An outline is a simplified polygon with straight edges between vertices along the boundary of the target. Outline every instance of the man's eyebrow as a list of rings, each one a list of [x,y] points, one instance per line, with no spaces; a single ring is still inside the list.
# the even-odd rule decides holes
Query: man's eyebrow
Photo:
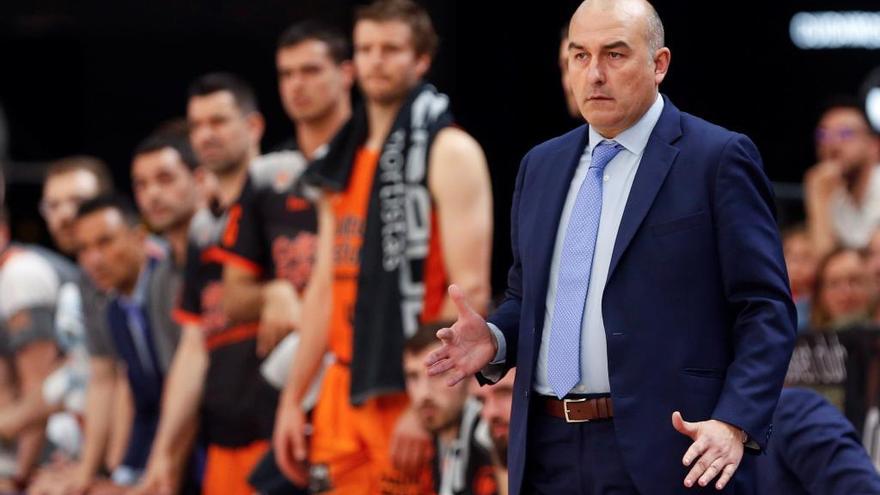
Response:
[[[602,46],[602,50],[610,50],[622,48],[630,49],[631,48],[624,40],[620,40]],[[586,50],[583,46],[573,41],[568,44],[568,50]]]
[[[601,48],[604,50],[611,50],[615,49],[622,48],[630,49],[630,47],[625,41],[619,40],[621,41],[616,41],[605,45]]]

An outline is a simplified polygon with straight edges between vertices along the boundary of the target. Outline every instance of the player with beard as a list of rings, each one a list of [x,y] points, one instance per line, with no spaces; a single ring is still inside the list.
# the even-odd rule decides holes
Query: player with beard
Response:
[[[199,167],[188,138],[187,122],[175,120],[164,124],[136,147],[131,167],[132,187],[139,211],[152,231],[160,234],[171,248],[172,260],[176,266],[182,267],[185,261],[188,231],[191,220],[204,198],[204,184],[208,179],[204,170]]]
[[[143,249],[150,262],[143,278],[145,282],[137,298],[142,298],[145,304],[144,311],[151,328],[152,342],[160,372],[166,374],[179,337],[179,328],[170,318],[172,303],[180,282],[180,265],[175,254],[181,232],[185,243],[186,229],[200,198],[194,171],[196,164],[188,139],[186,128],[177,123],[163,126],[136,146],[133,155],[131,172],[136,200],[148,224],[162,239],[151,237],[144,241]],[[87,432],[79,463],[46,471],[31,489],[36,493],[50,492],[55,489],[82,490],[95,485],[98,472],[106,465],[113,474],[112,478],[121,484],[133,484],[143,466],[152,436],[148,435],[130,443],[128,439],[131,420],[118,405],[122,398],[133,396],[128,391],[131,365],[116,367],[127,358],[120,350],[116,335],[106,324],[107,307],[105,301],[101,306],[87,307],[87,313],[95,313],[102,324],[90,327],[86,335],[90,373],[87,405],[83,415]],[[120,262],[111,255],[87,255],[81,249],[79,259],[88,279],[105,292],[116,291],[106,274],[108,267]],[[142,386],[134,389],[134,405],[144,411],[144,390]],[[109,441],[112,450],[123,451],[109,457],[101,455]],[[93,242],[97,235],[88,233],[88,243]],[[110,201],[105,208],[118,208]],[[174,247],[169,252],[164,243]]]
[[[290,478],[304,483],[306,458],[305,419],[301,404],[328,345],[336,360],[327,370],[315,412],[310,454],[312,490],[337,494],[418,492],[418,478],[430,452],[430,437],[420,425],[414,410],[409,407],[401,364],[404,340],[415,332],[421,322],[454,317],[456,308],[444,290],[449,281],[456,283],[484,308],[488,300],[492,221],[490,185],[485,158],[477,141],[453,124],[447,97],[423,82],[438,42],[429,17],[421,7],[408,0],[379,1],[357,10],[354,31],[354,65],[365,103],[330,143],[327,154],[311,166],[306,178],[320,189],[318,251],[310,290],[304,296],[299,345],[279,409],[274,441],[279,464]]]
[[[264,123],[258,110],[255,94],[248,84],[232,74],[214,74],[201,76],[190,86],[187,113],[191,144],[200,164],[217,178],[217,191],[210,208],[200,209],[191,222],[183,288],[175,317],[183,327],[180,343],[174,357],[163,402],[161,420],[141,489],[142,493],[173,492],[180,480],[183,466],[175,455],[181,449],[180,438],[199,424],[207,449],[203,494],[250,494],[253,490],[246,482],[247,475],[267,449],[277,394],[259,374],[261,360],[256,353],[257,321],[231,322],[223,310],[223,267],[227,259],[227,250],[236,241],[225,228],[235,210],[229,208],[251,192],[247,185],[249,167],[258,154]]]
[[[492,446],[492,458],[499,495],[508,495],[508,480],[507,457],[510,418],[515,376],[515,368],[496,383],[480,386],[476,380],[472,381],[471,394],[482,404],[481,417],[488,428]]]
[[[226,229],[227,238],[234,241],[228,250],[224,273],[224,310],[233,321],[260,320],[256,350],[260,356],[270,356],[262,368],[264,375],[277,387],[281,387],[298,341],[298,334],[291,334],[299,324],[302,292],[306,287],[314,260],[317,220],[314,208],[299,192],[298,180],[307,162],[328,142],[350,116],[350,91],[353,78],[347,39],[337,31],[312,21],[292,25],[280,37],[276,54],[279,91],[283,105],[295,128],[295,137],[284,145],[285,150],[260,156],[250,167],[248,186],[253,193],[242,197],[232,209]],[[270,455],[254,475],[254,482],[262,487],[289,492],[292,488],[279,486],[286,483]]]
[[[430,490],[438,495],[493,495],[497,493],[497,484],[490,454],[479,444],[476,437],[480,422],[480,403],[468,397],[468,385],[463,381],[449,388],[442,379],[429,377],[424,362],[429,353],[439,348],[441,344],[435,333],[446,324],[423,325],[406,343],[403,354],[403,361],[407,392],[413,407],[423,427],[432,434],[434,440],[433,479]]]
[[[295,126],[295,139],[285,145],[288,150],[264,155],[251,166],[249,186],[253,191],[234,206],[227,229],[228,239],[234,239],[224,271],[224,308],[231,319],[238,321],[259,320],[258,353],[265,356],[283,338],[298,326],[301,294],[307,283],[313,262],[315,245],[316,216],[313,207],[297,191],[297,181],[308,160],[329,141],[350,116],[350,92],[352,81],[352,69],[348,54],[348,43],[344,36],[334,30],[310,21],[290,26],[280,37],[276,57],[280,97],[285,109]]]

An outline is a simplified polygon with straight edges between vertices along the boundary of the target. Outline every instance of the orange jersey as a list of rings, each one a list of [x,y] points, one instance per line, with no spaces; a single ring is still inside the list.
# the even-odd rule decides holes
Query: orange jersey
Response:
[[[368,204],[380,152],[363,148],[356,153],[354,168],[347,188],[333,197],[332,202],[336,226],[333,257],[334,264],[333,301],[329,342],[331,350],[340,361],[347,364],[351,362],[352,354],[354,309],[357,296],[357,284],[360,271],[360,250],[363,242]]]
[[[342,363],[349,364],[352,359],[353,325],[360,270],[360,253],[364,238],[368,205],[380,155],[379,151],[360,148],[357,153],[351,178],[345,190],[333,196],[331,200],[336,226],[333,257],[334,261],[333,306],[331,313],[329,345],[331,350]],[[435,320],[440,311],[445,295],[447,280],[442,253],[436,212],[432,210],[429,250],[425,263],[423,280],[425,287],[424,303],[421,320],[426,323]]]

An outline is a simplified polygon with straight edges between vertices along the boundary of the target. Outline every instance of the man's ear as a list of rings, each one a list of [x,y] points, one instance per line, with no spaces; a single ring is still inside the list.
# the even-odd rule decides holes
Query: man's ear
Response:
[[[432,63],[432,58],[429,54],[425,53],[417,56],[416,65],[416,72],[418,76],[418,79],[423,79],[426,75],[430,68]]]
[[[663,47],[655,52],[653,60],[654,64],[655,83],[658,85],[664,80],[668,71],[671,60],[671,52],[668,47]]]
[[[258,146],[261,140],[265,130],[265,120],[261,113],[257,111],[254,111],[247,115],[246,119],[252,142]]]
[[[355,75],[354,65],[351,60],[346,60],[339,64],[339,69],[342,74],[343,84],[347,91],[350,91],[354,83]]]

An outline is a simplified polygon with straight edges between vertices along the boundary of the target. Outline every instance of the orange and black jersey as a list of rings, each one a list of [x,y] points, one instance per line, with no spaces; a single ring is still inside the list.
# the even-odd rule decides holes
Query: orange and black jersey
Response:
[[[317,215],[314,206],[293,188],[308,163],[300,151],[286,150],[260,156],[251,164],[248,180],[249,194],[243,195],[230,210],[229,219],[223,238],[223,248],[228,251],[227,262],[247,271],[261,279],[267,280],[277,278],[288,279],[300,292],[304,289],[309,279],[314,262],[316,246]]]
[[[226,235],[226,226],[231,210],[217,213],[204,209],[196,213],[190,224],[189,243],[182,292],[175,316],[180,324],[197,324],[204,333],[206,345],[210,355],[210,363],[206,377],[201,413],[201,426],[208,443],[229,447],[245,446],[257,440],[271,438],[278,392],[259,373],[262,360],[256,354],[256,336],[259,322],[231,323],[223,309],[223,268],[228,256],[229,240]],[[243,199],[253,192],[247,183],[241,193]]]

